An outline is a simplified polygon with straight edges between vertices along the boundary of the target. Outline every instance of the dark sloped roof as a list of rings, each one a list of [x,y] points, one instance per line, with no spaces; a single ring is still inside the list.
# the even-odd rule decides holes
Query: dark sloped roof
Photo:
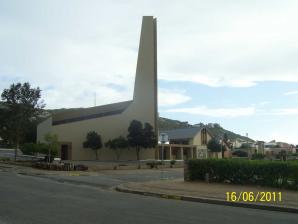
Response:
[[[72,109],[67,110],[53,115],[52,122],[53,125],[65,124],[68,123],[85,120],[97,118],[101,117],[114,115],[122,113],[132,102],[133,101],[126,101],[122,102],[93,107],[88,108]]]
[[[173,140],[174,139],[187,139],[192,138],[202,129],[207,127],[193,127],[191,128],[183,128],[179,129],[163,130],[159,132],[162,133],[167,133],[169,137],[169,139]]]

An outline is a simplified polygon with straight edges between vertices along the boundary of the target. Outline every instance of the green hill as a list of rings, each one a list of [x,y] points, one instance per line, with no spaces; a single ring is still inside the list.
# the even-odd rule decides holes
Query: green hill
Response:
[[[176,129],[183,128],[192,127],[192,125],[190,125],[187,121],[183,122],[177,120],[173,120],[166,118],[159,117],[158,122],[159,130],[163,130]]]
[[[218,124],[216,123],[211,123],[213,124],[208,124],[206,125],[213,136],[216,136],[218,138],[222,138],[225,132],[227,134],[229,139],[233,141],[234,140],[239,139],[250,142],[254,141],[254,140],[249,138],[245,136],[240,135],[233,132],[225,129]]]
[[[229,139],[233,141],[233,140],[240,139],[247,141],[253,141],[255,140],[240,135],[233,132],[225,129],[218,124],[216,123],[210,123],[206,125],[207,127],[211,134],[217,138],[222,138],[225,132],[227,134]],[[164,118],[160,117],[158,121],[159,126],[159,130],[177,129],[181,128],[194,127],[202,126],[206,124],[200,123],[193,125],[189,124],[187,121],[183,122],[177,120],[173,120],[166,118]]]

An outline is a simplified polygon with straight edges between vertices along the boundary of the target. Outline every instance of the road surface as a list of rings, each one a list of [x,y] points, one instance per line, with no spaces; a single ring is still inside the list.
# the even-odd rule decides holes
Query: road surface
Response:
[[[226,223],[230,224],[260,223],[264,224],[281,223],[285,224],[290,223],[298,223],[298,215],[294,214],[242,208],[230,207],[215,205],[164,199],[116,192],[111,189],[106,187],[93,187],[75,184],[57,182],[56,180],[22,175],[9,171],[9,169],[0,169],[0,224],[52,224],[60,223],[83,224],[103,223],[106,224],[112,223],[143,224],[147,223],[150,224],[168,223],[172,224],[181,223],[205,224],[212,223]],[[102,186],[109,178],[107,174],[102,180]],[[113,181],[110,181],[107,186],[112,185]]]

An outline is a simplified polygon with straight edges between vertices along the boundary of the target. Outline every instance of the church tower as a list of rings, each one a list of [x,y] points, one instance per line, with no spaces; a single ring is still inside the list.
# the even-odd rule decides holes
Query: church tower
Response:
[[[144,16],[142,22],[141,34],[140,38],[138,55],[136,72],[132,108],[137,111],[136,118],[141,121],[150,123],[154,128],[156,134],[157,132],[157,121],[158,117],[157,110],[157,43],[156,22],[156,18],[153,18],[153,16]]]

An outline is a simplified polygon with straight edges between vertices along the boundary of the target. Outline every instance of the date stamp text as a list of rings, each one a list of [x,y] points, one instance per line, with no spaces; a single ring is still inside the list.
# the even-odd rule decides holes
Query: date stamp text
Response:
[[[263,191],[257,192],[242,191],[240,192],[226,192],[226,201],[235,202],[282,202],[282,192],[267,192]]]

